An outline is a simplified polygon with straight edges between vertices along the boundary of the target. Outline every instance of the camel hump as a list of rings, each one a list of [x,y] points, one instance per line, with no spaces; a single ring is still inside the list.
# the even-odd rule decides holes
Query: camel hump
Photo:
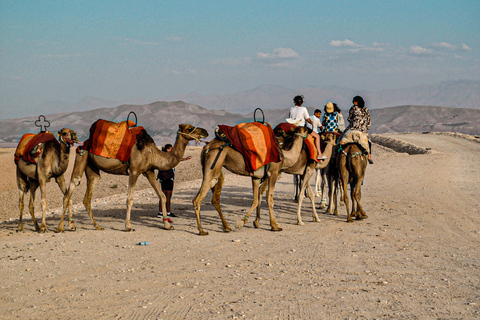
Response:
[[[93,123],[90,129],[90,137],[84,144],[81,149],[85,150],[93,154],[103,157],[117,159],[125,163],[129,160],[132,148],[135,144],[138,137],[147,131],[142,126],[132,127],[129,126],[135,123],[131,120],[118,122],[118,123],[102,119],[100,119]]]
[[[242,123],[233,127],[224,125],[219,125],[220,130],[223,132],[234,148],[242,154],[245,160],[246,168],[247,171],[252,172],[265,165],[271,162],[280,162],[280,154],[275,136],[271,127],[268,123],[264,124],[257,122],[251,122],[249,123]]]
[[[27,133],[22,136],[16,150],[15,155],[15,163],[18,164],[18,162],[21,157],[27,162],[32,163],[36,163],[35,158],[38,157],[41,152],[41,148],[39,148],[39,145],[51,141],[57,144],[59,144],[55,137],[51,132],[47,131],[43,131],[37,134]]]

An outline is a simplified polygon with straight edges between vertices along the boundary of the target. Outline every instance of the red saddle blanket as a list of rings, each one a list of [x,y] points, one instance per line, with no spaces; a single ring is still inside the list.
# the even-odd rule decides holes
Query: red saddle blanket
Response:
[[[252,172],[271,162],[280,162],[280,154],[273,130],[268,123],[264,124],[257,122],[252,122],[250,123],[242,123],[235,126],[219,125],[220,128],[235,149],[241,153],[245,159],[246,171]]]
[[[32,153],[32,150],[36,147],[46,142],[51,141],[59,146],[60,144],[53,134],[48,131],[43,131],[37,134],[27,133],[22,136],[16,149],[14,159],[16,165],[22,157],[26,162],[31,163],[36,163],[35,159],[41,152],[41,147],[38,147],[35,152]]]
[[[83,146],[77,148],[77,150],[84,150],[103,157],[117,159],[125,163],[129,160],[133,146],[134,146],[138,137],[146,131],[142,126],[133,127],[134,123],[131,120],[127,125],[127,121],[123,121],[118,123],[101,119],[100,119],[93,123],[90,129],[90,137],[84,142]]]

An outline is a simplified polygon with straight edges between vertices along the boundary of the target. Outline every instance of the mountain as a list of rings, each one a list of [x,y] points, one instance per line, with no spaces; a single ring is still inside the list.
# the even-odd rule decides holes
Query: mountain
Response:
[[[322,109],[328,100],[337,103],[340,108],[345,111],[350,108],[352,98],[357,95],[361,95],[370,109],[382,108],[403,105],[427,105],[460,108],[480,108],[480,80],[456,80],[441,82],[430,85],[423,85],[407,88],[376,91],[363,91],[335,86],[328,86],[324,88],[310,87],[299,89],[291,89],[280,86],[263,85],[244,92],[222,95],[203,95],[196,93],[166,97],[161,100],[172,101],[180,100],[203,106],[209,109],[219,109],[243,113],[251,112],[257,108],[268,109],[280,109],[292,107],[292,98],[298,94],[305,95],[305,106]]]
[[[143,105],[123,105],[113,108],[103,108],[80,112],[67,112],[50,114],[45,116],[52,125],[48,128],[54,133],[62,128],[67,127],[76,131],[81,141],[87,140],[91,123],[99,119],[104,119],[117,122],[126,120],[130,112],[135,112],[129,119],[136,121],[138,125],[145,127],[147,131],[154,139],[157,145],[174,142],[178,128],[178,124],[187,123],[207,129],[209,133],[208,141],[213,138],[215,129],[218,124],[234,125],[239,123],[264,120],[274,126],[288,118],[289,108],[269,109],[258,110],[244,115],[221,110],[210,110],[197,105],[180,101],[169,102],[161,101],[152,103]],[[480,135],[480,109],[431,106],[405,105],[371,110],[372,124],[370,133],[441,131],[457,132],[475,135]],[[23,134],[29,132],[38,132],[39,128],[34,125],[38,116],[4,120],[0,120],[0,147],[15,147]],[[343,110],[344,118],[348,119],[348,110]],[[314,108],[308,108],[311,115]]]

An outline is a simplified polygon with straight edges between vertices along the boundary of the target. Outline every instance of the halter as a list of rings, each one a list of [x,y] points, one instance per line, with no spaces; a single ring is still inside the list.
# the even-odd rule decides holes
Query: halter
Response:
[[[194,129],[190,131],[191,132],[187,134],[178,130],[177,133],[188,136],[189,137],[193,139],[197,142],[201,139],[200,138],[196,138],[192,136],[192,133],[199,127],[195,127]]]
[[[57,132],[57,136],[59,137],[60,142],[65,144],[69,147],[74,145],[74,142],[72,140],[63,138],[63,136],[61,136],[59,132]],[[66,131],[68,132],[72,131],[70,130]]]
[[[308,134],[306,135],[305,136],[299,133],[295,133],[295,135],[301,136],[304,140],[308,137]]]

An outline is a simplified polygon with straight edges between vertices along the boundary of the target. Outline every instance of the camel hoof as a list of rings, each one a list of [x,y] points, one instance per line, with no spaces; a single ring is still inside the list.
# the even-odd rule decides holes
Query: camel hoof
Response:
[[[230,227],[226,227],[228,228],[224,228],[223,231],[226,232],[231,232],[232,231]]]
[[[317,218],[313,218],[313,222],[320,222],[320,220],[317,216]]]
[[[298,221],[297,224],[298,225],[303,226],[306,224],[302,221]]]
[[[76,226],[71,226],[70,228],[69,226],[69,231],[76,231]],[[100,228],[100,230],[103,230],[103,228]]]
[[[258,229],[259,227],[259,221],[255,220],[253,223],[254,227]]]
[[[336,210],[333,214],[333,215],[338,216],[339,216],[339,214]]]
[[[283,229],[279,227],[273,227],[272,226],[271,231],[282,231]]]
[[[104,229],[104,228],[97,226],[96,225],[95,229],[101,231],[105,230]],[[134,229],[130,228],[125,230],[125,231],[129,232],[130,231],[134,231]]]
[[[347,219],[347,223],[353,223],[354,222],[353,219]]]
[[[236,229],[241,230],[244,226],[245,225],[244,220],[237,220],[235,223],[235,225]]]
[[[324,209],[327,207],[323,204],[324,203],[320,204],[319,209]]]
[[[208,232],[202,230],[202,231],[199,232],[200,237],[201,236],[205,236],[209,234]]]
[[[172,230],[175,228],[167,221],[165,221],[164,228],[167,230]]]
[[[56,233],[63,233],[64,231],[64,229],[62,228],[58,228],[56,231]]]

